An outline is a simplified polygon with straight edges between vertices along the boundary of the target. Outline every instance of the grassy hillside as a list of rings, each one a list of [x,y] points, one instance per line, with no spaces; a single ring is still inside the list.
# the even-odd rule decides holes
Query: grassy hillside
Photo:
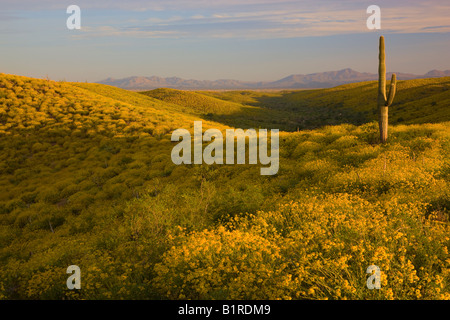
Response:
[[[306,90],[293,90],[274,92],[229,91],[219,92],[201,92],[228,102],[234,102],[259,107],[260,113],[259,118],[263,118],[263,113],[270,113],[274,110],[284,115],[282,120],[286,130],[293,131],[297,129],[308,129],[317,128],[326,125],[333,125],[347,123],[358,125],[372,121],[377,121],[376,104],[378,83],[373,81],[344,85],[328,89]],[[450,120],[450,77],[398,81],[397,88],[397,93],[394,104],[390,110],[390,120],[392,124],[402,123],[407,124],[436,123]],[[237,123],[242,115],[237,113],[236,117],[213,117],[212,119],[226,123]],[[263,126],[272,125],[261,121]],[[274,119],[280,119],[280,115]]]
[[[57,82],[0,74],[0,299],[180,299],[298,299],[450,299],[449,215],[450,209],[450,124],[444,114],[448,107],[448,78],[400,83],[397,107],[425,104],[417,110],[417,118],[407,117],[408,110],[392,108],[405,121],[390,128],[390,143],[379,146],[377,123],[363,121],[358,115],[371,117],[374,83],[357,84],[324,90],[264,93],[258,92],[222,92],[186,93],[161,90],[151,96],[102,85]],[[192,128],[194,120],[205,118],[204,129],[258,124],[262,127],[272,127],[288,119],[286,127],[296,130],[304,111],[310,110],[308,128],[319,126],[320,120],[337,122],[345,119],[329,117],[348,109],[348,116],[356,111],[361,125],[349,123],[280,134],[280,170],[276,176],[260,176],[260,165],[174,165],[170,158],[171,148],[170,133],[177,128]],[[82,291],[68,291],[66,285],[68,265],[79,265],[82,273]],[[365,287],[367,266],[378,265],[382,272],[382,289],[370,291]],[[236,106],[225,111],[189,109],[198,99],[215,102],[215,106]],[[441,116],[432,122],[427,100]],[[404,94],[400,90],[411,90],[416,96]],[[242,108],[255,111],[250,117]],[[357,101],[367,101],[361,108]]]
[[[201,119],[219,122],[225,125],[243,128],[273,128],[288,131],[294,128],[291,123],[292,112],[281,110],[270,109],[263,105],[251,105],[244,100],[230,101],[213,97],[206,93],[162,88],[150,91],[140,92],[145,95],[159,100],[174,106],[183,112],[195,115]],[[250,92],[243,92],[238,94],[246,95]]]
[[[225,101],[212,97],[198,93],[165,88],[148,91],[140,92],[145,95],[165,102],[174,104],[181,107],[183,112],[199,114],[197,113],[206,114],[210,113],[219,114],[228,114],[241,111],[245,107],[241,104]]]

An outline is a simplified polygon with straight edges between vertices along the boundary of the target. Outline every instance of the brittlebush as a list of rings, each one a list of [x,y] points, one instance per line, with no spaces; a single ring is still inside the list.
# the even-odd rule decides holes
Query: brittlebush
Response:
[[[421,206],[397,203],[395,199],[385,203],[371,203],[358,197],[343,194],[334,196],[306,197],[301,201],[286,203],[273,212],[259,212],[251,217],[234,219],[227,230],[223,227],[213,230],[194,233],[181,239],[181,244],[167,251],[161,264],[156,265],[156,285],[166,298],[211,299],[300,299],[447,299],[450,276],[448,249],[450,242],[448,226],[431,220],[424,220]],[[377,265],[381,270],[381,290],[368,290],[366,286],[366,268],[371,265]]]

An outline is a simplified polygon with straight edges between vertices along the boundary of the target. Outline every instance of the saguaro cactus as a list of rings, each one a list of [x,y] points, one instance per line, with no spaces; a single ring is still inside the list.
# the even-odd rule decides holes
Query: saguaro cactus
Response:
[[[396,91],[396,76],[394,73],[392,76],[388,97],[386,97],[386,74],[385,51],[385,44],[384,37],[381,35],[379,45],[379,76],[378,99],[379,124],[380,132],[380,138],[382,143],[386,143],[388,136],[388,109],[392,104]]]

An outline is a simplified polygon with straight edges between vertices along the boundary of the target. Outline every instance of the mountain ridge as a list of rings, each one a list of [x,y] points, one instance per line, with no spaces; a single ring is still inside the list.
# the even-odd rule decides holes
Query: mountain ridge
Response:
[[[96,83],[109,85],[129,90],[140,91],[151,90],[164,87],[167,88],[189,90],[211,90],[250,89],[254,90],[263,89],[297,89],[328,88],[354,82],[373,81],[379,79],[377,74],[356,71],[350,68],[340,70],[308,74],[293,74],[275,81],[243,81],[231,79],[205,80],[185,79],[178,77],[165,77],[152,76],[148,77],[140,76],[134,76],[118,79],[109,77]],[[450,76],[450,70],[432,70],[423,75],[395,72],[398,80],[409,80],[423,78],[428,78]],[[393,72],[386,74],[389,79]]]

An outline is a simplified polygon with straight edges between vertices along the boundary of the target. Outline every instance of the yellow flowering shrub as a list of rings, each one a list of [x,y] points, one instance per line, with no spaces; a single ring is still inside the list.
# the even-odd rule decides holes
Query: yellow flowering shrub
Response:
[[[229,231],[220,226],[217,230],[211,231],[206,230],[187,236],[181,246],[174,247],[164,255],[163,262],[155,266],[155,271],[157,275],[154,280],[156,286],[164,296],[170,299],[271,299],[289,298],[287,289],[296,282],[283,270],[287,267],[276,244],[258,235],[238,230]]]
[[[192,234],[180,240],[182,244],[174,247],[166,253],[161,264],[156,265],[155,284],[168,299],[187,299],[301,299],[442,299],[448,297],[450,276],[448,249],[449,243],[448,226],[431,221],[425,221],[423,217],[424,207],[391,201],[387,203],[371,203],[358,197],[343,194],[334,196],[304,196],[303,201],[284,203],[277,211],[261,212],[246,218],[236,218],[230,224],[231,232],[222,227],[216,229]],[[377,265],[381,271],[381,290],[369,290],[366,286],[366,268],[371,265]]]
[[[428,107],[434,98],[448,96],[449,78],[405,81],[401,83],[399,107],[392,110],[392,123],[403,122],[390,128],[389,144],[379,145],[378,128],[370,104],[361,104],[361,95],[376,97],[376,83],[354,84],[323,90],[264,92],[182,92],[178,90],[158,90],[144,94],[97,84],[57,82],[0,74],[0,299],[384,299],[449,299],[450,139],[448,102],[437,100],[430,115]],[[170,141],[171,131],[180,128],[193,129],[193,121],[203,120],[203,128],[273,128],[287,131],[280,133],[280,168],[276,176],[260,176],[260,165],[173,165],[170,156],[174,143]],[[77,264],[81,269],[81,290],[68,290],[66,268]],[[381,273],[381,289],[368,290],[366,268],[377,265]],[[410,114],[411,96],[422,97],[423,107]],[[426,84],[436,90],[422,90]]]

